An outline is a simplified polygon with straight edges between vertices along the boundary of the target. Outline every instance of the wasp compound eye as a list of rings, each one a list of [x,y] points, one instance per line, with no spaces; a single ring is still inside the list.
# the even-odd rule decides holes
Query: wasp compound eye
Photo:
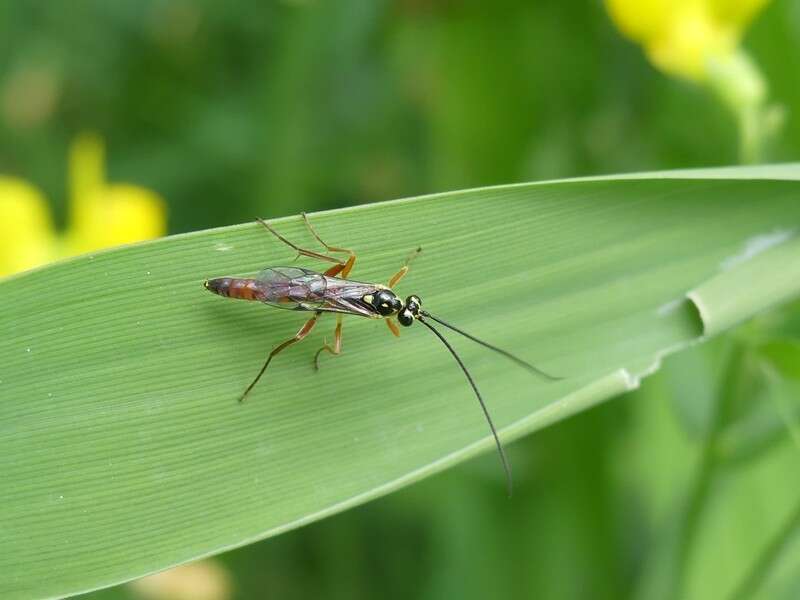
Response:
[[[421,306],[421,302],[420,297],[413,295],[407,297],[405,305],[405,308],[411,312],[415,316],[419,313]]]
[[[391,291],[386,290],[382,290],[374,295],[372,304],[376,311],[382,316],[388,316],[398,311],[402,307],[402,303],[400,301]]]
[[[407,308],[405,308],[399,312],[397,317],[400,324],[406,327],[412,325],[414,321],[414,314]]]

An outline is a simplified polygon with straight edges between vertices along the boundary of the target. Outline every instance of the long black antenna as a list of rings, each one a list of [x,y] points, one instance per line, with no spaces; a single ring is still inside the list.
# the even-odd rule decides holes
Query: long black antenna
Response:
[[[421,317],[417,317],[419,321],[429,329],[438,337],[453,356],[464,373],[469,383],[475,392],[490,428],[496,444],[506,476],[509,498],[512,494],[513,488],[511,469],[493,422],[482,397],[472,377],[464,364],[454,349],[439,331]],[[426,312],[424,316],[430,316]],[[434,320],[438,320],[431,316]]]
[[[532,372],[552,381],[562,380],[563,378],[549,374],[509,352],[483,341],[429,313],[421,310],[420,314],[431,319],[444,326],[483,346],[492,350],[508,358],[516,363]]]

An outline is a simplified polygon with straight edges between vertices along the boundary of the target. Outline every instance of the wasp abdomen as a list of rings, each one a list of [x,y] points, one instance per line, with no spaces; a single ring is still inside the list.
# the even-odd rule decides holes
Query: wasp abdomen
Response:
[[[248,300],[264,300],[263,291],[260,287],[255,279],[243,278],[234,278],[224,277],[209,280],[204,283],[204,287],[208,290],[214,293],[225,297]]]

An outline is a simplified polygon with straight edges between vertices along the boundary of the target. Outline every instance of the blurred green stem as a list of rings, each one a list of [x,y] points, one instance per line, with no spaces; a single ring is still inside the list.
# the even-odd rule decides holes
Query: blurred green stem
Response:
[[[738,391],[748,388],[743,383],[746,370],[744,366],[747,359],[747,344],[733,340],[721,377],[721,384],[715,398],[695,473],[681,522],[676,549],[676,572],[668,598],[682,598],[688,595],[685,588],[692,557],[704,511],[707,505],[713,482],[724,462],[723,454],[719,452],[720,440]],[[780,528],[732,594],[731,599],[736,600],[754,597],[754,593],[761,586],[786,545],[800,526],[800,501],[784,525]]]
[[[784,112],[781,106],[767,104],[767,85],[761,72],[746,52],[740,49],[734,53],[712,59],[708,66],[709,84],[735,116],[739,131],[739,155],[741,164],[755,164],[763,161],[767,142],[780,130],[784,120]]]
[[[677,545],[676,568],[672,591],[667,597],[672,598],[681,598],[686,596],[685,584],[691,557],[703,511],[707,503],[711,485],[719,464],[718,443],[729,407],[740,380],[737,376],[741,371],[743,352],[741,346],[734,344],[726,361],[726,366],[722,372],[722,384],[716,395],[700,453],[698,463],[680,525]]]
[[[800,527],[800,502],[798,502],[784,525],[766,547],[731,596],[729,600],[744,600],[754,597],[759,588],[766,580],[771,568],[777,561],[782,551],[786,546]]]

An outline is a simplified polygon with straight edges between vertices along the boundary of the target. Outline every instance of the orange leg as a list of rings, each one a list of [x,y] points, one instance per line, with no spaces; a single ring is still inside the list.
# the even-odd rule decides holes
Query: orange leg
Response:
[[[389,318],[387,318],[386,321],[387,325],[392,333],[395,337],[400,337],[400,331],[397,325]]]
[[[323,351],[328,351],[331,355],[336,356],[341,353],[342,343],[342,320],[341,315],[337,315],[337,322],[335,330],[333,348],[326,343],[316,352],[314,359],[314,364],[315,370],[319,370],[319,362],[320,356]]]
[[[340,274],[342,278],[347,278],[355,263],[356,257],[353,251],[349,249],[339,247],[331,246],[324,242],[313,227],[305,213],[301,213],[305,223],[308,229],[313,236],[328,252],[337,253],[344,253],[348,254],[348,258],[342,267],[342,268],[334,272],[326,272],[326,276],[335,276]],[[333,267],[327,271],[334,271]]]
[[[388,287],[392,288],[406,275],[409,270],[411,261],[422,251],[421,247],[419,247],[415,250],[409,254],[400,270],[389,280]]]
[[[280,240],[289,246],[297,252],[299,257],[301,255],[316,259],[336,263],[337,265],[345,265],[342,261],[334,257],[310,250],[302,248],[298,246],[280,234],[266,222],[260,218],[256,218],[259,223]]]
[[[348,258],[344,261],[329,255],[299,247],[276,231],[271,225],[257,217],[258,222],[281,241],[289,246],[297,252],[299,256],[304,256],[334,263],[336,263],[323,273],[327,276],[340,276],[344,278],[348,276],[354,265],[356,258],[355,254],[351,250],[343,248],[328,245],[323,241],[314,229],[305,213],[302,214],[305,224],[315,239],[323,245],[328,252],[348,254]]]
[[[346,278],[349,274],[352,269],[356,259],[356,255],[352,254],[350,256],[344,264],[339,264],[335,265],[324,272],[324,275],[331,277],[337,276],[341,274],[341,278]]]
[[[254,380],[246,389],[238,401],[243,402],[249,393],[261,378],[274,356],[286,348],[300,341],[305,338],[315,325],[318,318],[319,314],[317,313],[307,321],[294,337],[281,343],[272,350],[266,360],[263,366]]]
[[[344,268],[345,264],[339,264],[333,266],[326,270],[323,274],[329,277],[334,277],[338,275]]]

